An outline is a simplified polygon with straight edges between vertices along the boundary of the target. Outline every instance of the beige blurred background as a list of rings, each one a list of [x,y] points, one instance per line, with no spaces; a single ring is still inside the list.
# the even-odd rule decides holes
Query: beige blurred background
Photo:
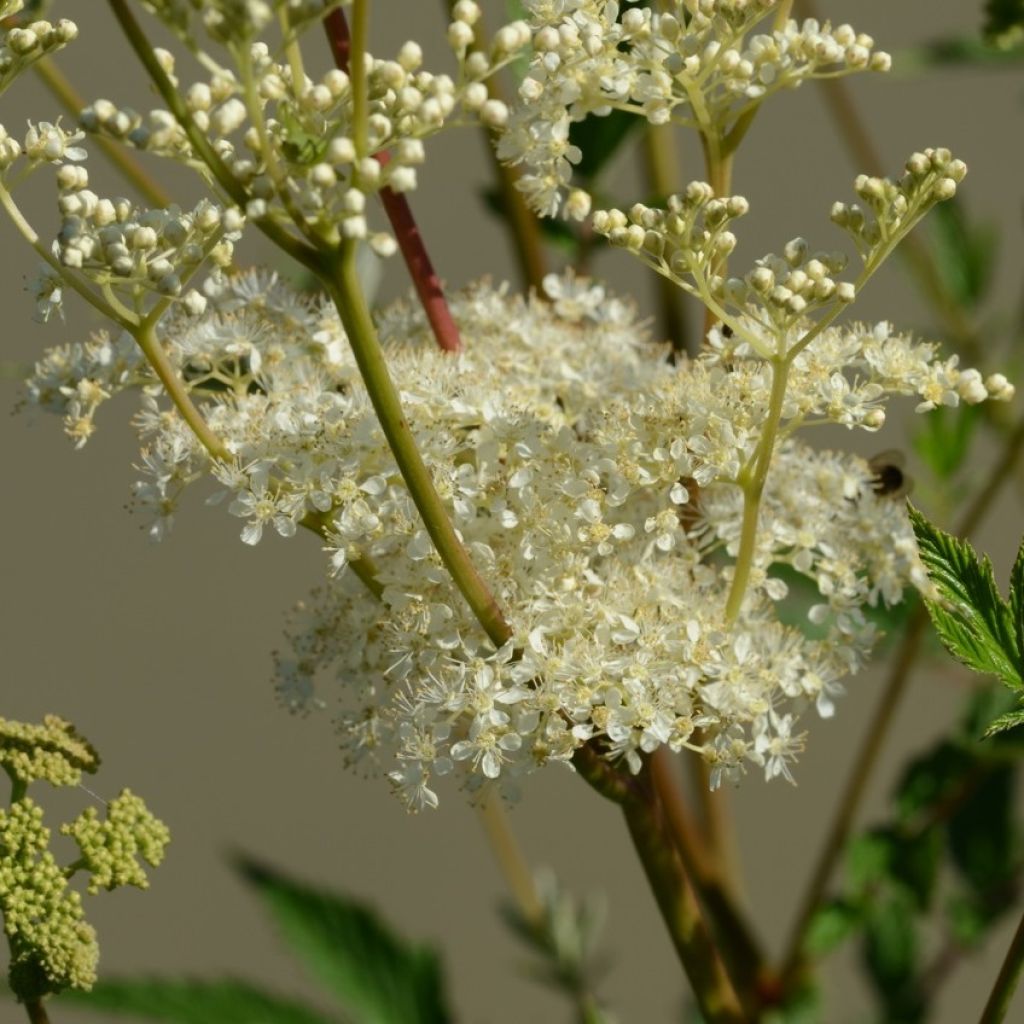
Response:
[[[570,1009],[524,976],[525,955],[509,938],[494,909],[505,891],[473,812],[457,791],[443,791],[440,811],[408,817],[383,784],[344,773],[327,717],[291,718],[276,708],[268,680],[285,610],[323,578],[325,561],[312,539],[267,537],[254,551],[238,542],[239,521],[194,500],[183,509],[171,539],[153,546],[125,507],[135,452],[124,402],[103,409],[98,434],[83,452],[73,452],[54,417],[23,413],[1,421],[5,495],[0,512],[0,643],[6,666],[0,715],[29,721],[53,711],[73,720],[99,748],[106,763],[89,787],[107,797],[129,784],[170,824],[175,840],[149,894],[126,892],[87,901],[108,973],[246,977],[288,993],[323,999],[275,938],[272,926],[226,865],[228,851],[243,850],[316,882],[360,895],[406,935],[441,945],[458,1019],[479,1024],[570,1020]],[[577,892],[604,891],[610,914],[605,946],[610,965],[602,991],[625,1024],[679,1021],[683,982],[618,813],[568,772],[550,769],[536,776],[510,819],[532,863],[551,865]],[[963,194],[971,214],[1002,227],[995,307],[1008,308],[1020,288],[1024,77],[1014,70],[949,70],[914,78],[899,75],[854,78],[853,92],[888,167],[895,173],[912,149],[948,145],[971,166]],[[767,944],[777,949],[786,935],[801,887],[880,686],[877,672],[855,679],[832,722],[810,722],[809,749],[797,769],[798,788],[752,776],[733,794],[750,906]],[[800,233],[827,247],[838,241],[826,215],[833,199],[849,199],[853,170],[813,86],[773,100],[760,116],[738,160],[735,189],[751,200],[743,251],[753,257]],[[475,196],[488,174],[480,137],[451,133],[432,152],[413,203],[440,270],[454,286],[485,272],[502,279],[512,272],[502,231]],[[974,34],[980,22],[982,1],[832,0],[822,12],[872,34],[892,52],[941,36]],[[61,62],[83,93],[147,107],[142,81],[101,0],[65,0],[54,9],[79,21],[82,39]],[[3,362],[31,362],[45,345],[84,337],[94,324],[82,305],[69,304],[67,323],[37,326],[24,287],[36,264],[5,222],[0,227]],[[899,764],[945,726],[963,693],[963,679],[944,667],[930,666],[915,676],[862,820],[880,812]],[[383,54],[413,36],[441,60],[444,24],[439,0],[379,0],[373,48]],[[1013,929],[1007,924],[986,955],[965,965],[942,993],[940,1024],[975,1019]],[[928,322],[902,268],[893,260],[857,307],[861,316],[917,326]],[[867,1021],[869,1007],[841,957],[831,966],[827,1024]],[[17,134],[27,117],[52,119],[57,107],[27,78],[3,99],[0,118]],[[654,313],[649,279],[625,254],[601,258],[597,271]],[[982,534],[1003,575],[1022,523],[1008,497]],[[702,176],[693,138],[679,143],[686,178]],[[388,266],[388,293],[405,290],[404,269],[397,260]],[[0,379],[1,407],[14,408],[18,382]],[[96,1020],[54,1005],[54,1024]],[[48,804],[79,807],[88,795],[74,792]],[[631,201],[630,170],[621,168],[623,202]],[[42,203],[38,222],[44,236],[53,220]],[[91,161],[95,182],[104,183],[98,154]],[[1010,1018],[1024,1021],[1024,994]],[[9,1006],[0,1019],[19,1019]]]

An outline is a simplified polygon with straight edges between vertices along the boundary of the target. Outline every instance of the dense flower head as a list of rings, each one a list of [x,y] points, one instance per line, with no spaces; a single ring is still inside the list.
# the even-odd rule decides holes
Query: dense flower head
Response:
[[[55,351],[38,366],[30,391],[66,416],[78,397],[81,371],[104,396],[134,388],[143,402],[135,421],[144,447],[135,502],[151,514],[155,538],[167,533],[183,490],[211,472],[247,543],[314,524],[325,538],[332,576],[294,615],[276,665],[281,702],[299,712],[339,703],[338,721],[348,762],[387,772],[410,807],[436,804],[435,777],[456,772],[472,787],[497,778],[505,784],[547,762],[565,763],[588,741],[636,770],[643,754],[662,746],[692,750],[712,762],[714,779],[736,777],[749,762],[785,778],[804,741],[797,719],[808,707],[827,717],[844,680],[862,664],[877,634],[867,610],[899,601],[907,585],[926,586],[902,503],[881,492],[875,470],[857,455],[813,450],[795,432],[821,422],[877,430],[891,395],[917,394],[921,409],[1010,393],[1004,379],[1000,389],[887,324],[828,326],[794,355],[746,593],[738,617],[725,614],[744,517],[743,472],[756,456],[771,399],[772,367],[741,337],[719,325],[701,357],[670,361],[668,347],[652,342],[634,307],[587,280],[549,277],[546,298],[523,299],[485,281],[451,298],[466,348],[457,357],[436,350],[422,312],[403,301],[379,313],[378,329],[412,432],[455,526],[515,630],[512,641],[496,651],[443,569],[387,447],[333,306],[295,293],[274,275],[255,272],[208,281],[204,313],[174,312],[162,327],[167,352],[233,459],[213,463],[181,421],[168,410],[149,370],[107,337]],[[793,624],[794,585],[803,601],[805,624]],[[361,583],[368,571],[376,581],[377,599]]]
[[[42,809],[28,798],[15,802],[9,810],[0,809],[0,912],[11,952],[8,977],[11,990],[21,999],[33,999],[71,987],[89,990],[95,980],[99,952],[94,929],[85,921],[79,894],[68,886],[67,877],[48,848],[51,833],[42,822]]]
[[[94,774],[98,769],[100,761],[97,752],[77,731],[73,724],[53,715],[46,715],[41,725],[25,723],[0,718],[0,765],[18,784],[25,785],[41,779],[55,786],[71,786],[79,784],[82,773]]]
[[[80,848],[83,868],[90,873],[88,892],[92,893],[128,885],[146,889],[150,885],[146,873],[139,863],[139,857],[154,868],[162,862],[171,835],[166,825],[152,815],[143,801],[126,788],[106,806],[106,818],[101,821],[94,807],[88,807],[72,822],[62,826],[61,833],[72,837]]]
[[[499,149],[502,158],[526,168],[519,185],[536,211],[549,216],[557,213],[581,155],[570,136],[571,124],[618,110],[637,114],[653,124],[690,125],[711,138],[725,138],[734,125],[774,92],[798,86],[808,79],[866,70],[888,70],[890,56],[874,49],[874,40],[844,24],[834,27],[829,22],[789,20],[766,31],[753,32],[776,7],[776,0],[676,0],[658,13],[645,7],[625,7],[615,0],[527,0],[533,53]]]

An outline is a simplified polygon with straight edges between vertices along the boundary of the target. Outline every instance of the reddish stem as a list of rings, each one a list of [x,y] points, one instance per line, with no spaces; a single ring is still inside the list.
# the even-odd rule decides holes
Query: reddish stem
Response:
[[[445,297],[441,281],[430,259],[406,196],[386,186],[380,190],[380,197],[420,300],[439,347],[446,351],[456,352],[461,350],[462,345],[458,329],[453,319]],[[328,41],[337,67],[343,71],[348,72],[351,49],[351,41],[348,24],[344,12],[337,7],[324,17],[323,22]],[[374,155],[383,168],[391,157],[386,151]]]

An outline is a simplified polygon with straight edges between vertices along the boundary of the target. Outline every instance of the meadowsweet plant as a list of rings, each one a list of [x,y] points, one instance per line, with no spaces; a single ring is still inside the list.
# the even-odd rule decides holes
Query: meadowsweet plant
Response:
[[[43,354],[27,382],[27,400],[58,414],[77,448],[91,440],[104,402],[133,391],[140,451],[132,504],[156,541],[169,537],[184,494],[193,485],[239,521],[242,543],[314,534],[325,553],[324,580],[292,613],[274,667],[276,694],[289,711],[329,713],[347,761],[381,777],[411,810],[433,809],[459,787],[483,807],[514,796],[524,775],[561,765],[620,804],[705,1021],[736,1022],[783,1011],[802,984],[803,932],[785,969],[772,973],[737,908],[711,796],[705,795],[705,835],[685,820],[665,759],[682,754],[706,794],[751,773],[794,781],[813,718],[833,716],[844,685],[872,655],[882,617],[915,590],[941,601],[923,566],[904,504],[872,462],[814,444],[815,426],[879,431],[892,398],[911,396],[920,414],[1012,399],[1015,388],[995,365],[975,369],[890,322],[860,323],[852,307],[875,273],[931,209],[954,198],[968,168],[941,146],[911,153],[892,179],[868,169],[826,214],[838,232],[821,244],[796,235],[744,268],[733,255],[750,203],[730,188],[733,159],[763,103],[807,81],[888,71],[891,58],[851,26],[794,17],[786,0],[669,0],[648,5],[599,0],[525,0],[520,19],[489,29],[474,0],[449,5],[447,68],[428,71],[417,41],[386,57],[371,52],[372,17],[388,5],[362,0],[109,0],[109,7],[160,98],[145,112],[114,98],[0,134],[0,204],[41,261],[33,288],[38,318],[73,317],[76,298],[103,314],[108,328]],[[641,260],[702,309],[702,341],[692,357],[658,336],[634,301],[569,268],[535,277],[528,294],[485,280],[445,294],[415,225],[411,201],[434,135],[470,123],[491,134],[525,267],[538,236],[532,214],[565,219]],[[672,182],[665,201],[603,209],[574,170],[585,157],[578,127],[602,118],[637,118],[645,127],[694,133],[706,160],[706,180]],[[71,20],[33,20],[6,0],[0,88],[78,37]],[[409,267],[415,295],[372,313],[357,262],[363,251]],[[139,176],[132,150],[155,155],[193,170],[208,194],[183,207]],[[16,197],[26,178],[52,167],[60,222],[51,241],[29,224]],[[92,191],[86,157],[94,146],[114,153],[145,202]],[[104,827],[91,817],[70,828],[101,886],[137,878],[102,858]],[[301,289],[281,271],[241,263],[243,237],[260,232],[315,284]],[[527,884],[520,902],[537,948],[560,947]],[[173,54],[149,41],[155,21],[178,42]]]

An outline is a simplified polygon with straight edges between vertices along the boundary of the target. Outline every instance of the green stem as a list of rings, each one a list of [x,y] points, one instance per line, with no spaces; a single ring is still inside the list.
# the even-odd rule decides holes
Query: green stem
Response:
[[[767,414],[752,465],[745,466],[738,478],[744,497],[740,547],[734,567],[734,573],[725,608],[726,623],[731,625],[737,620],[748,585],[756,551],[757,531],[761,502],[781,421],[790,363],[784,358],[777,358],[769,362],[772,368],[772,383]]]
[[[182,380],[168,358],[151,323],[147,323],[132,332],[138,345],[163,386],[169,398],[197,438],[215,460],[229,461],[234,457],[224,443],[211,429],[193,402]]]
[[[368,91],[368,84],[364,57],[368,49],[369,17],[369,0],[353,0],[353,10],[351,32],[351,52],[348,72],[350,77],[352,97],[352,137],[357,159],[363,159],[369,155],[368,132],[368,116],[369,112]]]
[[[101,135],[95,137],[96,144],[121,174],[152,207],[167,208],[174,200],[143,168],[141,164],[123,146]],[[54,95],[68,113],[77,119],[85,105],[84,99],[74,88],[70,82],[49,58],[42,58],[32,66],[50,92]]]
[[[451,523],[416,444],[402,410],[399,395],[391,378],[360,285],[356,268],[356,242],[345,241],[330,271],[322,277],[337,308],[382,429],[414,502],[441,559],[478,620],[497,648],[511,639],[512,633],[493,595],[477,571]]]
[[[1000,1024],[1005,1018],[1011,1001],[1024,971],[1024,915],[1019,924],[978,1024]]]

